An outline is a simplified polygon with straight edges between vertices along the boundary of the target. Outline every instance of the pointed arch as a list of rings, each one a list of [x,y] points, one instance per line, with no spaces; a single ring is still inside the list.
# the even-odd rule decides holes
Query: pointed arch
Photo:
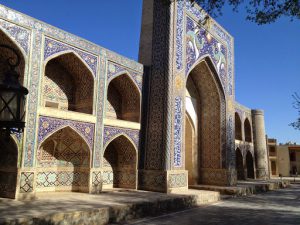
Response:
[[[240,149],[238,147],[236,150],[236,163],[237,179],[240,180],[245,180],[244,167],[244,161],[242,153]]]
[[[186,83],[187,89],[192,93],[197,105],[197,109],[196,109],[198,120],[198,143],[199,161],[198,159],[200,169],[199,182],[209,184],[216,184],[220,181],[210,179],[206,180],[209,175],[205,173],[210,173],[215,170],[224,168],[226,160],[222,159],[226,157],[226,114],[226,96],[220,79],[209,56],[205,58],[198,62],[198,65],[194,66],[188,75]]]
[[[247,178],[253,179],[255,178],[254,165],[254,158],[251,152],[249,151],[247,151],[246,158],[247,174]]]
[[[20,75],[19,80],[21,84],[24,84],[24,79],[26,59],[26,54],[20,45],[5,31],[1,28],[0,29],[0,45],[7,45],[11,47],[17,52],[20,57],[20,63],[16,70]],[[15,63],[16,58],[15,54],[10,50],[9,49],[1,48],[0,55],[0,80],[2,80],[1,74],[5,74],[6,71],[10,69],[10,68],[6,61],[9,58],[13,58]]]
[[[125,70],[124,70],[122,71],[121,71],[115,74],[111,77],[108,79],[107,86],[108,87],[111,81],[120,76],[124,75],[128,76],[128,77],[133,83],[138,91],[139,91],[140,95],[142,94],[140,89],[138,85],[134,79],[132,77],[129,71]]]
[[[37,191],[73,191],[88,192],[89,188],[89,178],[91,163],[91,153],[87,143],[80,135],[77,131],[68,126],[66,126],[53,133],[42,142],[38,150],[37,157],[37,165],[38,171],[42,171],[37,174]]]
[[[65,128],[69,128],[79,135],[83,140],[85,142],[89,149],[90,154],[92,153],[92,149],[90,145],[84,136],[77,131],[73,126],[69,125],[62,125],[64,126],[60,126],[50,132],[40,140],[39,139],[38,149],[39,149],[43,142],[54,134],[60,130],[64,129]]]
[[[125,135],[119,135],[113,139],[106,145],[103,156],[104,164],[103,162],[104,168],[104,175],[103,180],[104,184],[104,188],[124,188],[137,189],[137,164],[138,154],[137,150],[131,140]]]
[[[0,197],[6,198],[10,198],[14,199],[16,194],[17,181],[18,167],[18,148],[17,144],[12,137],[7,138],[3,135],[1,135],[0,138],[0,147],[1,145],[0,158]]]
[[[131,137],[129,137],[126,133],[122,132],[123,133],[120,133],[110,138],[110,140],[105,143],[104,148],[105,150],[107,146],[113,141],[117,138],[121,136],[123,136],[131,142],[131,143],[134,147],[136,151],[137,154],[138,152],[138,146],[137,148],[136,144]]]
[[[252,130],[250,122],[248,118],[246,118],[244,122],[244,127],[245,141],[248,142],[252,142]]]
[[[75,51],[66,51],[49,57],[45,63],[43,86],[43,98],[42,104],[44,106],[66,111],[72,111],[89,114],[93,114],[94,102],[94,87],[95,79],[91,70],[88,66]]]
[[[94,75],[93,77],[94,72],[93,71],[87,63],[82,58],[77,52],[71,49],[67,49],[69,50],[64,50],[51,55],[52,56],[47,57],[44,61],[44,65],[47,65],[48,62],[53,59],[63,55],[70,54],[74,54],[84,65],[90,72],[91,73],[94,80],[96,79]]]
[[[236,111],[235,114],[235,139],[238,140],[242,141],[243,140],[242,135],[242,124],[240,116]]]
[[[135,82],[128,73],[123,72],[109,80],[107,87],[106,116],[107,118],[124,120],[134,122],[140,122],[141,100],[141,93],[139,88]]]

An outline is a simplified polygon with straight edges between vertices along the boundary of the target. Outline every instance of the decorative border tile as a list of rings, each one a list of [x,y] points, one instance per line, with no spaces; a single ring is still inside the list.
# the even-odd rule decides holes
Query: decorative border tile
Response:
[[[114,139],[114,138],[123,134],[127,135],[135,145],[135,146],[138,151],[139,147],[139,143],[140,131],[138,130],[129,129],[116,127],[106,126],[104,128],[104,137],[103,142],[104,149],[108,142],[109,142]]]
[[[77,53],[81,58],[89,67],[93,73],[94,77],[96,77],[97,73],[97,67],[98,61],[97,56],[95,56],[68,45],[61,42],[59,42],[55,40],[47,38],[45,38],[44,61],[45,60],[51,56],[58,53],[68,51],[73,51]]]
[[[94,124],[70,120],[66,120],[48,117],[43,117],[42,115],[39,119],[38,141],[38,145],[39,145],[48,137],[57,131],[63,128],[68,126],[72,128],[79,133],[79,134],[87,143],[91,151],[93,149],[94,137]]]
[[[208,55],[210,56],[215,67],[222,82],[223,88],[227,86],[227,71],[226,73],[227,65],[227,52],[226,48],[223,44],[219,42],[202,28],[199,27],[191,18],[187,17],[186,26],[186,35],[187,39],[186,48],[186,75],[188,75],[191,69],[198,60]]]
[[[125,68],[121,66],[114,64],[110,62],[108,63],[107,80],[109,83],[114,77],[123,73],[127,73],[133,80],[139,88],[140,90],[141,92],[142,90],[142,86],[143,78],[142,74],[139,74],[135,72],[128,70]]]
[[[24,28],[12,23],[10,23],[4,20],[0,19],[0,24],[1,28],[5,29],[5,31],[9,33],[14,40],[20,45],[26,54],[30,53],[29,52],[29,45],[31,36],[30,31]]]
[[[175,100],[175,110],[174,129],[174,167],[181,167],[182,165],[182,126],[183,122],[182,107],[182,100],[180,97],[176,97]]]
[[[33,192],[34,173],[32,172],[23,172],[21,173],[20,182],[20,193],[28,193]]]

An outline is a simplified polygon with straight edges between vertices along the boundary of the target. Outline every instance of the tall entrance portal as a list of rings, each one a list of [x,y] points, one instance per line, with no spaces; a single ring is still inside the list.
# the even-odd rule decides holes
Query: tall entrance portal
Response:
[[[140,44],[139,60],[145,67],[144,88],[143,99],[144,104],[142,117],[145,122],[142,126],[143,136],[142,142],[144,147],[141,152],[139,168],[139,186],[143,189],[155,191],[171,191],[178,188],[188,188],[188,185],[206,184],[215,185],[234,185],[236,181],[236,175],[234,141],[234,99],[233,76],[233,52],[232,37],[215,22],[209,19],[210,26],[204,26],[207,15],[197,4],[193,4],[189,1],[176,1],[144,0],[143,5],[143,11],[142,28]]]

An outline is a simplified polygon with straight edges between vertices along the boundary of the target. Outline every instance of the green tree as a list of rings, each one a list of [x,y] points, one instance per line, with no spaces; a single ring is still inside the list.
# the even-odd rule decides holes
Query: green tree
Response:
[[[207,12],[213,17],[216,17],[222,15],[223,8],[227,4],[232,7],[233,11],[237,12],[240,6],[245,7],[247,14],[246,19],[250,21],[254,22],[260,25],[272,23],[282,17],[287,17],[292,20],[296,19],[300,19],[300,0],[240,0],[189,0],[193,3],[197,3]]]
[[[296,93],[295,93],[292,95],[294,100],[293,106],[297,111],[298,109],[298,117],[296,121],[290,124],[290,126],[291,126],[297,130],[300,130],[300,96]]]

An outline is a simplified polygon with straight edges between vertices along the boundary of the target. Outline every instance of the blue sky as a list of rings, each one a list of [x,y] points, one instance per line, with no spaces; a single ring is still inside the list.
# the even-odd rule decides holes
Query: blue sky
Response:
[[[235,38],[235,60],[236,94],[237,101],[251,108],[260,108],[265,110],[266,127],[269,137],[277,138],[281,142],[291,141],[300,143],[300,131],[296,131],[287,125],[297,119],[297,112],[292,106],[293,100],[291,95],[296,91],[300,93],[300,28],[300,20],[292,22],[285,18],[270,25],[259,26],[245,20],[244,12],[234,13],[226,8],[223,16],[215,19]],[[0,3],[14,9],[55,26],[77,35],[130,58],[137,60],[139,41],[142,6],[142,0],[117,0],[113,1],[97,0],[88,0],[84,1],[76,0],[53,0],[49,1],[33,0],[0,0]]]

